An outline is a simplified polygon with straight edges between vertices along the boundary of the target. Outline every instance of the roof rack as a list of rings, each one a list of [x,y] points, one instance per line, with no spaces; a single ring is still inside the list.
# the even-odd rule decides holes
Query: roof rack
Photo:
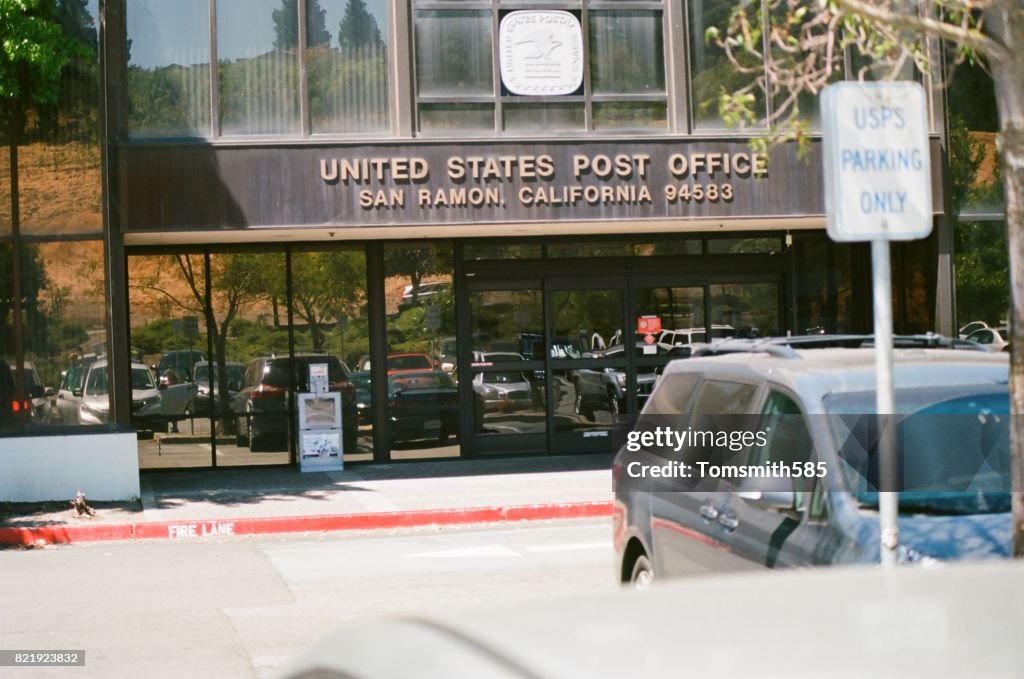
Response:
[[[715,340],[710,344],[694,351],[692,356],[710,356],[734,353],[765,353],[775,357],[794,359],[801,357],[794,349],[839,348],[870,348],[875,346],[875,340],[873,335],[836,334],[832,335],[821,334],[784,337],[754,338],[744,339],[730,338]],[[974,342],[944,336],[931,332],[923,334],[893,336],[893,348],[935,348],[980,351],[986,350]]]

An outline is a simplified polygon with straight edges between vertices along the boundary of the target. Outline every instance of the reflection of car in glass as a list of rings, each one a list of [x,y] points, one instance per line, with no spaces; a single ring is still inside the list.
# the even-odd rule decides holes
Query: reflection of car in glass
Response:
[[[958,334],[960,339],[965,339],[972,333],[980,329],[989,327],[985,321],[973,321],[966,324],[959,329]]]
[[[450,289],[450,282],[439,281],[433,282],[420,283],[419,286],[407,285],[404,288],[398,304],[398,309],[400,312],[420,304],[431,301],[437,295]]]
[[[29,421],[34,424],[45,424],[49,419],[50,404],[49,399],[56,392],[51,388],[45,387],[33,363],[25,360],[24,365],[24,371],[25,391],[30,401]]]
[[[472,388],[479,398],[477,402],[482,405],[485,412],[512,411],[532,406],[535,400],[535,388],[528,375],[522,371],[514,370],[514,364],[525,360],[522,355],[511,352],[473,352],[474,368],[495,365],[506,365],[513,369],[493,372],[474,372]]]
[[[668,350],[676,346],[683,346],[708,343],[707,329],[702,327],[682,329],[665,329],[660,332],[657,343],[662,349]],[[724,324],[713,324],[711,330],[711,340],[734,336],[736,332],[733,326]]]
[[[240,388],[245,374],[246,364],[239,362],[228,362],[224,363],[227,380],[228,398],[221,400],[219,392],[220,385],[218,364],[214,364],[212,380],[211,376],[210,363],[206,361],[199,361],[194,365],[193,382],[195,388],[194,411],[197,416],[207,416],[212,413],[219,413],[226,403],[230,408],[230,403]],[[211,410],[211,399],[213,406]]]
[[[458,430],[458,391],[450,376],[442,370],[407,371],[390,374],[388,378],[388,414],[391,442],[431,438],[444,441]]]
[[[79,410],[85,377],[88,371],[88,365],[74,365],[63,371],[61,380],[51,412],[52,418],[62,424],[67,425],[78,424],[79,416]]]
[[[431,370],[435,368],[434,363],[428,355],[420,353],[396,353],[387,355],[387,369],[389,373],[400,370]],[[371,361],[369,356],[365,356],[360,359],[358,367],[360,371],[369,371],[371,368]]]
[[[157,387],[157,382],[148,366],[142,363],[133,361],[130,366],[131,370],[132,405],[132,422],[138,430],[159,430],[163,425],[161,399],[161,394]],[[80,422],[84,424],[105,424],[109,422],[109,411],[110,405],[107,364],[107,359],[101,359],[92,363],[84,380],[79,415]]]
[[[1010,341],[1009,328],[1005,326],[1000,327],[991,327],[981,328],[974,331],[967,336],[967,340],[979,344],[987,350],[996,352],[1003,351],[1007,352],[1010,351]]]
[[[192,382],[193,366],[198,362],[206,359],[199,350],[173,350],[163,354],[156,369],[161,393],[163,412],[166,422],[170,424],[173,431],[177,429],[176,423],[193,415],[195,408],[195,386]]]
[[[350,374],[350,378],[355,390],[355,400],[358,422],[359,426],[372,424],[372,400],[371,373],[368,371],[358,371]]]
[[[620,448],[612,467],[615,486],[614,533],[620,579],[643,585],[654,577],[777,567],[878,562],[880,558],[878,506],[878,425],[875,413],[875,357],[873,349],[826,348],[803,350],[769,341],[715,344],[721,355],[670,362],[630,435],[635,441]],[[895,409],[906,417],[897,420],[895,437],[901,479],[898,559],[908,562],[1010,555],[1008,359],[1005,355],[946,349],[895,349],[894,356]],[[638,470],[678,463],[695,470],[711,464],[719,470],[787,467],[814,470],[812,477],[776,473],[760,475],[693,474],[688,478],[640,478]],[[747,443],[732,447],[692,441],[667,445],[648,436],[670,427],[675,433],[707,431],[749,435]]]
[[[26,423],[31,406],[31,401],[26,398],[19,398],[17,393],[15,377],[12,369],[6,361],[0,358],[0,428],[13,427],[18,427]]]
[[[326,364],[328,368],[328,382],[330,391],[340,392],[342,400],[342,424],[344,451],[354,451],[356,443],[357,421],[354,386],[344,365],[337,357],[325,354],[298,354],[293,360],[286,356],[256,358],[247,365],[240,391],[233,398],[232,411],[237,419],[236,442],[238,446],[248,446],[252,452],[287,450],[289,418],[289,384],[292,379],[298,393],[309,391],[309,367],[313,364]]]
[[[592,420],[596,410],[604,410],[614,414],[625,412],[626,402],[626,371],[618,366],[597,369],[591,368],[580,369],[573,372],[571,378],[575,391],[574,412]],[[637,379],[638,408],[642,408],[654,387],[657,377],[654,366],[638,370]],[[635,357],[651,357],[664,354],[657,344],[649,345],[642,341],[637,341],[635,347]],[[586,357],[617,359],[624,358],[624,345],[618,345],[605,350],[587,354]]]

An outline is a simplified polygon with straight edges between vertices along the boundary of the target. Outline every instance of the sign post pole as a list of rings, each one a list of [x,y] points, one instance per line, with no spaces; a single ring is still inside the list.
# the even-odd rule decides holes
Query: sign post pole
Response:
[[[879,426],[879,441],[878,452],[881,462],[879,472],[879,506],[881,562],[884,569],[897,565],[896,552],[899,542],[898,519],[898,494],[891,491],[895,486],[895,451],[893,444],[891,421],[894,413],[893,362],[893,333],[892,324],[890,246],[888,240],[872,240],[872,252],[873,304],[874,310],[874,328],[876,355],[876,408]]]
[[[878,426],[878,468],[880,559],[883,568],[892,568],[898,563],[898,464],[893,427],[895,411],[890,241],[924,238],[931,232],[933,213],[927,113],[923,87],[911,82],[879,83],[844,82],[826,87],[821,98],[824,152],[825,203],[829,236],[840,242],[871,242],[876,370],[876,419]]]

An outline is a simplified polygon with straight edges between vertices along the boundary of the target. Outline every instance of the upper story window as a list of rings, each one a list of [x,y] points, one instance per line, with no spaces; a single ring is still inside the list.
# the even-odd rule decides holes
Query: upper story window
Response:
[[[127,0],[128,50],[128,130],[130,137],[239,137],[265,135],[357,134],[387,132],[390,124],[388,93],[386,0],[146,0]]]
[[[667,131],[668,123],[662,3],[639,0],[611,0],[571,2],[535,9],[522,2],[467,0],[455,7],[450,3],[414,0],[414,45],[416,109],[419,133],[426,135],[553,134],[576,131]]]

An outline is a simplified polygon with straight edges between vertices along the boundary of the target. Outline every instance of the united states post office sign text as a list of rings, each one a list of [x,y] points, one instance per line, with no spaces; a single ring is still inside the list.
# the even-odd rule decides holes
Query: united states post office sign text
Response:
[[[752,152],[745,141],[653,139],[632,141],[460,144],[435,142],[365,145],[125,145],[119,148],[120,212],[122,230],[201,229],[283,226],[372,226],[463,224],[481,225],[514,222],[724,219],[824,215],[820,148],[813,145],[810,159],[797,159],[795,149],[777,149],[770,157]]]

